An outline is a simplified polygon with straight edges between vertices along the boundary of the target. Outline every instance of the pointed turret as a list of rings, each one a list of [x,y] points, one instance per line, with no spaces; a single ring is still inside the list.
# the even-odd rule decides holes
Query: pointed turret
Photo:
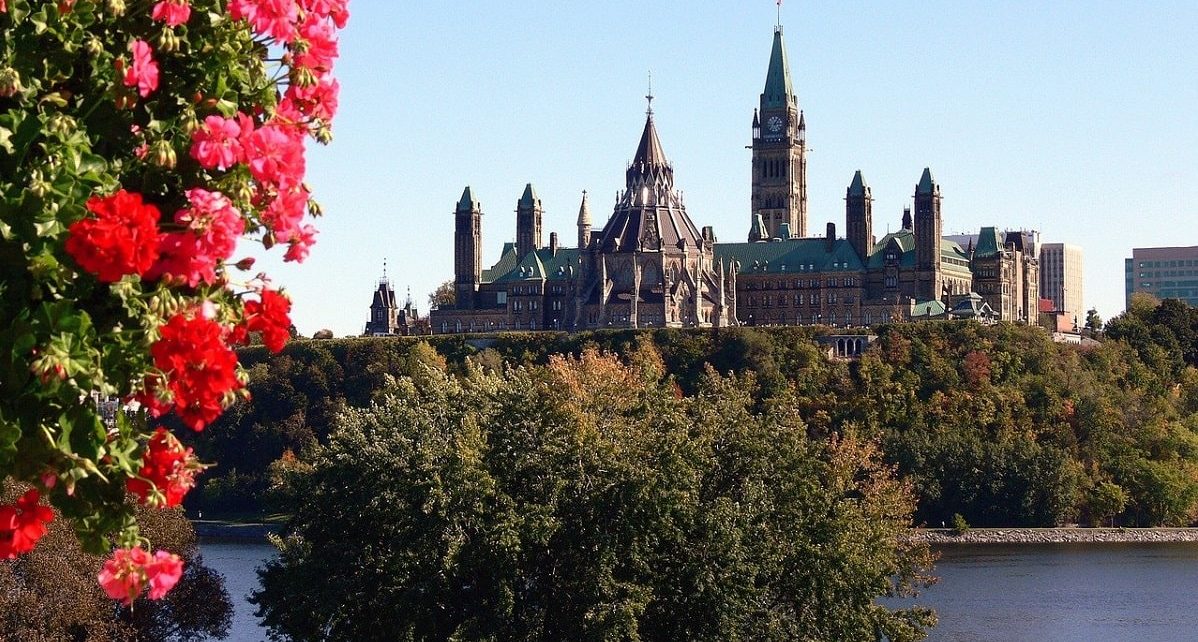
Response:
[[[517,253],[520,257],[541,247],[541,240],[543,211],[540,200],[536,195],[532,185],[528,183],[517,204],[517,232],[516,237]]]
[[[788,61],[784,43],[782,26],[775,27],[773,43],[765,87],[762,96],[762,108],[776,108],[797,105],[797,98],[794,93],[790,75]]]
[[[866,184],[861,171],[857,170],[854,175],[847,192],[847,195],[851,197],[856,196],[866,196],[869,188]]]
[[[578,232],[578,246],[581,251],[590,246],[592,227],[592,219],[589,209],[587,192],[585,189],[582,194],[582,201],[579,209],[579,213],[577,222]]]
[[[459,210],[463,209],[467,210],[471,209],[475,202],[472,193],[470,186],[466,186],[458,203],[457,206]]]
[[[919,182],[916,188],[916,194],[932,194],[935,190],[935,182],[929,168],[925,167],[922,174]]]
[[[673,173],[655,128],[652,110],[649,110],[643,132],[633,160],[626,173],[626,187],[631,190],[638,181],[653,184],[660,178],[668,181],[667,188],[672,186]]]
[[[846,237],[862,261],[866,261],[873,248],[872,229],[872,198],[871,191],[864,179],[861,171],[857,169],[846,192]]]
[[[456,308],[461,309],[473,309],[474,297],[480,283],[481,273],[481,204],[474,198],[470,187],[466,186],[455,210],[455,274]]]
[[[527,183],[526,186],[518,203],[521,206],[532,207],[539,204],[540,200],[537,196],[531,183]]]

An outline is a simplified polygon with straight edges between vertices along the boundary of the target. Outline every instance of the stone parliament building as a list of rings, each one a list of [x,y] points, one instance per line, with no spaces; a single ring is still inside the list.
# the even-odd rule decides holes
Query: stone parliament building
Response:
[[[780,25],[775,30],[764,90],[752,119],[752,199],[747,243],[719,243],[711,226],[697,227],[689,215],[654,124],[651,95],[643,132],[610,217],[596,231],[585,191],[578,211],[576,246],[564,248],[555,232],[543,245],[541,201],[530,183],[517,201],[515,243],[506,243],[497,264],[485,268],[481,263],[481,204],[467,186],[455,207],[455,304],[431,311],[429,325],[435,334],[524,330],[822,324],[836,326],[861,326],[897,320],[958,318],[1035,323],[1039,305],[1039,268],[1037,252],[1024,234],[985,227],[965,248],[943,235],[941,189],[926,167],[914,187],[914,207],[904,210],[900,231],[874,237],[871,190],[860,171],[855,172],[846,190],[844,238],[838,237],[835,223],[828,223],[823,237],[808,237],[806,125],[792,83]]]

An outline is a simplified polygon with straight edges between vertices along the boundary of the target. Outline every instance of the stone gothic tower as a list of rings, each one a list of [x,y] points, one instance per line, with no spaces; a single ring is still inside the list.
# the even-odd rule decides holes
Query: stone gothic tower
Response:
[[[517,255],[522,258],[530,252],[540,248],[542,239],[542,224],[543,210],[540,199],[538,198],[530,182],[526,187],[517,205],[517,224],[516,245]]]
[[[867,260],[873,248],[872,224],[872,196],[870,188],[863,178],[861,170],[857,170],[846,192],[846,235],[849,242],[863,262]]]
[[[917,297],[921,300],[937,300],[941,298],[942,271],[941,260],[942,237],[941,195],[939,186],[934,180],[929,168],[925,168],[915,190],[914,201],[913,231],[916,245],[916,267],[918,275]]]
[[[750,243],[780,236],[786,226],[792,236],[803,237],[807,236],[807,190],[805,134],[805,120],[792,85],[781,25],[775,27],[773,44],[764,91],[761,95],[759,108],[754,113],[752,127],[752,186]]]
[[[481,277],[481,204],[474,199],[471,189],[468,185],[464,190],[455,210],[455,275],[456,307],[460,309],[472,309]]]

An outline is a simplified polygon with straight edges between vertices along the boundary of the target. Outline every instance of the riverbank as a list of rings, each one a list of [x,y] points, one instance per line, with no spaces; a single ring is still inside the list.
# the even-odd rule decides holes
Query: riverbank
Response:
[[[268,534],[277,533],[281,530],[281,525],[273,523],[246,523],[216,520],[192,520],[192,524],[198,537],[208,539],[232,540],[250,543],[266,543]]]
[[[912,536],[915,540],[936,544],[1041,544],[1064,543],[1173,543],[1198,542],[1198,528],[972,528],[962,533],[958,533],[952,529],[913,529]]]

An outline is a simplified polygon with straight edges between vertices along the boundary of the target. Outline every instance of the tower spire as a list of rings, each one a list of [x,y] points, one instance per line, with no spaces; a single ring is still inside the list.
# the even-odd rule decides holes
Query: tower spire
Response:
[[[647,109],[646,113],[650,118],[653,114],[652,105],[652,101],[654,98],[652,91],[652,75],[651,70],[648,73],[648,92],[645,97],[647,100]]]

